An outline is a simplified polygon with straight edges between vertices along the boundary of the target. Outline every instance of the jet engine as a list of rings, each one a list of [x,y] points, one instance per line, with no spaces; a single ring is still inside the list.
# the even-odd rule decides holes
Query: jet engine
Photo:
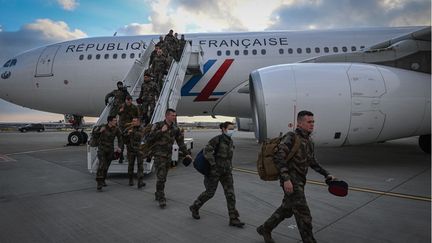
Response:
[[[276,65],[255,70],[251,73],[249,82],[251,103],[256,136],[261,141],[281,134],[296,128],[296,116],[299,111],[306,110],[313,112],[316,123],[313,136],[316,144],[324,146],[335,146],[363,144],[419,135],[428,136],[430,141],[431,105],[431,75],[422,73],[378,65],[354,63],[299,63],[297,64]]]

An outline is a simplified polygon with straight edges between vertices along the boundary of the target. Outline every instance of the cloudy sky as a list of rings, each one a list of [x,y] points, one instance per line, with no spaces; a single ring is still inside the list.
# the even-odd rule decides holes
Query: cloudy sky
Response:
[[[217,0],[91,0],[0,0],[0,60],[1,64],[10,57],[20,52],[46,44],[83,37],[109,36],[117,32],[118,35],[155,34],[165,33],[171,28],[180,33],[235,31],[293,30],[314,29],[328,29],[354,27],[395,26],[408,26],[431,25],[431,0]],[[13,105],[0,99],[0,121],[48,121],[62,119],[62,115],[39,112]]]

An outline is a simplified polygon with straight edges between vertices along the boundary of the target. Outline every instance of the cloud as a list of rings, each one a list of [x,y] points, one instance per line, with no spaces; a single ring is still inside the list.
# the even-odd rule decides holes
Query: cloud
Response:
[[[22,26],[19,30],[14,32],[6,31],[0,31],[0,61],[4,61],[9,58],[23,51],[40,46],[56,42],[79,38],[86,37],[86,33],[78,29],[70,30],[69,26],[64,21],[55,21],[48,19],[37,19],[35,22]]]
[[[295,1],[288,4],[281,5],[273,14],[274,23],[266,29],[308,29],[313,28],[324,29],[354,27],[381,26],[397,26],[420,25],[430,25],[431,7],[430,1],[426,0],[382,0],[384,1],[368,0],[357,1],[351,0],[320,0],[316,1]]]
[[[78,7],[79,3],[75,0],[57,0],[57,2],[64,10],[71,11],[75,10]]]

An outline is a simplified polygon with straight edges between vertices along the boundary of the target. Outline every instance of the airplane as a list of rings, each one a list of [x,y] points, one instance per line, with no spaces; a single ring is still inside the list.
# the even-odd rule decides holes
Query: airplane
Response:
[[[296,128],[296,113],[301,110],[313,111],[317,122],[313,136],[316,145],[327,146],[340,146],[372,143],[419,135],[419,145],[424,152],[430,153],[431,83],[430,26],[422,27],[391,27],[324,30],[246,32],[185,34],[186,39],[201,46],[203,57],[203,73],[185,76],[177,111],[181,116],[220,115],[236,117],[244,123],[253,124],[257,140],[262,141]],[[80,125],[83,116],[97,117],[105,107],[104,96],[116,87],[116,82],[122,79],[147,43],[157,39],[160,35],[137,35],[84,38],[52,44],[20,53],[6,62],[0,69],[0,97],[15,104],[43,111],[66,114]]]

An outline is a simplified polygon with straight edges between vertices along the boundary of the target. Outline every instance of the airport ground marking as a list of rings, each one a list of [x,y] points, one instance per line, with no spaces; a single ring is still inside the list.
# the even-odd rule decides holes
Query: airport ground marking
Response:
[[[32,153],[43,152],[59,150],[70,148],[71,147],[63,147],[59,148],[55,148],[47,149],[36,150],[28,151],[18,152],[6,154],[7,156],[9,155],[13,155],[28,154]]]
[[[353,191],[369,193],[376,194],[384,196],[388,196],[407,199],[416,200],[421,201],[432,202],[432,201],[431,197],[419,196],[400,193],[396,193],[377,190],[365,188],[357,187],[351,187],[350,185],[349,190]],[[235,167],[233,170],[246,173],[253,174],[257,175],[259,173],[257,171]],[[325,186],[327,187],[327,184],[323,182],[312,180],[307,180],[307,183],[316,185]]]
[[[16,160],[6,155],[0,154],[0,162],[16,162]]]

